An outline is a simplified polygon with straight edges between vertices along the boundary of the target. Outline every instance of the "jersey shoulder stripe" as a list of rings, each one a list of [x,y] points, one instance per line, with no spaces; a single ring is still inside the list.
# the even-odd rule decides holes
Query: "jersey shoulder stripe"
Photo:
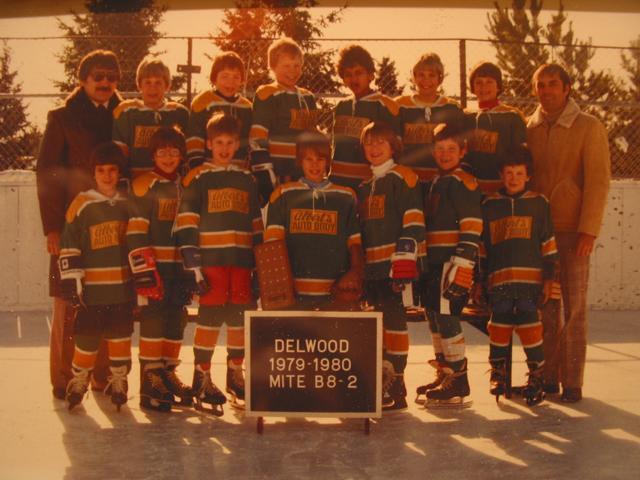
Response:
[[[188,187],[191,183],[193,181],[199,177],[203,174],[213,169],[213,165],[206,163],[194,168],[187,173],[183,180],[183,186]]]
[[[256,96],[262,101],[266,100],[273,95],[282,89],[275,83],[268,84],[259,86],[256,92]]]
[[[137,197],[143,197],[153,186],[160,178],[158,174],[152,171],[148,171],[143,173],[134,179],[132,186],[133,193]]]
[[[133,109],[137,109],[139,110],[145,107],[143,103],[140,99],[129,99],[121,102],[113,111],[113,115],[115,119],[120,118],[121,114],[128,110]]]
[[[477,179],[471,174],[467,172],[460,168],[458,168],[450,175],[459,181],[464,184],[467,189],[471,191],[475,191],[478,187]]]
[[[392,168],[391,172],[402,178],[407,185],[411,188],[415,187],[419,179],[416,173],[408,167],[401,165],[396,165]]]

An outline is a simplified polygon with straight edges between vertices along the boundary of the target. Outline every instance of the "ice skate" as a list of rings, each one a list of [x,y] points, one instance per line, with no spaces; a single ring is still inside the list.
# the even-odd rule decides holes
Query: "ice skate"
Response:
[[[78,369],[73,368],[73,377],[68,383],[66,389],[66,400],[68,403],[68,410],[70,411],[77,405],[81,403],[83,399],[87,394],[90,380],[90,370]]]
[[[543,368],[539,367],[537,363],[529,364],[528,380],[522,391],[522,395],[528,406],[533,406],[542,402],[546,396],[543,388],[543,381],[542,377],[543,373]]]
[[[115,367],[110,367],[111,374],[108,378],[108,382],[104,392],[109,392],[111,398],[111,402],[116,405],[117,411],[120,411],[122,405],[126,403],[128,399],[128,390],[127,371],[128,369],[126,365]]]
[[[394,401],[391,395],[391,387],[394,381],[395,371],[393,365],[388,360],[384,360],[382,366],[382,409],[384,410],[388,409],[394,405]]]
[[[450,408],[464,408],[470,406],[472,402],[468,397],[470,393],[470,389],[467,376],[467,367],[466,360],[461,371],[454,371],[448,367],[443,368],[445,377],[439,386],[426,392],[427,399],[424,405],[427,409]]]
[[[490,359],[491,366],[490,387],[490,394],[495,396],[496,400],[498,404],[500,396],[506,394],[506,361],[503,357],[498,359]]]
[[[384,411],[398,411],[405,410],[407,407],[406,395],[407,393],[403,374],[395,374],[387,393],[390,400],[383,408]]]
[[[209,370],[202,370],[200,366],[196,365],[194,372],[193,382],[192,387],[196,403],[195,408],[201,411],[207,411],[216,416],[222,416],[224,412],[222,405],[226,402],[226,396],[212,381]],[[209,404],[209,407],[205,407],[205,404]]]
[[[166,388],[173,396],[173,403],[178,405],[191,406],[193,402],[193,391],[191,387],[181,381],[176,372],[177,364],[167,365],[166,368],[162,370],[162,378]]]
[[[232,407],[243,410],[245,409],[245,382],[242,364],[236,364],[229,360],[228,360],[226,380],[226,391],[229,396],[230,403]]]
[[[426,392],[433,389],[437,387],[441,384],[445,377],[443,369],[443,365],[436,359],[432,359],[427,363],[431,366],[436,370],[436,377],[432,382],[425,385],[418,386],[416,389],[416,394],[415,403],[422,405],[426,400]]]
[[[173,401],[173,394],[167,388],[163,379],[163,373],[164,369],[161,363],[150,363],[144,365],[141,379],[140,404],[142,408],[164,412],[170,412]]]

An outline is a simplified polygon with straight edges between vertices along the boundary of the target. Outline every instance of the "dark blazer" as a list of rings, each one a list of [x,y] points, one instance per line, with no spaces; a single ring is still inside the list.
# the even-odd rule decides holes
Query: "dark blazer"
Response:
[[[122,100],[117,92],[111,97],[107,111],[101,112],[92,102],[82,87],[77,87],[67,98],[64,105],[49,112],[47,123],[36,166],[37,186],[44,235],[54,232],[62,232],[67,207],[77,194],[94,186],[93,174],[89,162],[91,152],[97,144],[111,140],[113,110]],[[50,273],[50,295],[57,296],[57,281],[58,273],[54,258],[52,258]]]

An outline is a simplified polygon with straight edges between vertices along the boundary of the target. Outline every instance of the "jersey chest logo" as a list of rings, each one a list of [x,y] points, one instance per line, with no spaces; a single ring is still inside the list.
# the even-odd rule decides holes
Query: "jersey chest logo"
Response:
[[[473,132],[469,141],[469,150],[472,151],[487,153],[495,153],[499,136],[498,132],[490,131],[482,129],[475,129]]]
[[[212,189],[208,190],[208,212],[213,213],[228,212],[233,211],[245,214],[249,213],[249,194],[245,191],[233,188],[226,188],[222,189]]]
[[[91,247],[92,250],[96,250],[119,245],[124,242],[127,224],[122,221],[108,221],[89,227]]]
[[[365,126],[371,122],[369,118],[361,117],[340,115],[335,117],[334,131],[334,135],[342,135],[358,139],[360,139],[361,133]]]
[[[491,244],[495,245],[504,241],[512,239],[530,239],[532,234],[532,217],[528,216],[511,216],[502,219],[491,221],[490,224]]]
[[[173,221],[177,213],[178,203],[177,199],[164,199],[160,198],[158,201],[158,214],[157,219],[163,221]]]
[[[315,129],[318,122],[320,110],[314,110],[290,109],[290,114],[291,118],[289,128],[296,130],[310,130]]]
[[[337,225],[338,215],[336,211],[325,210],[297,209],[292,209],[290,213],[290,219],[289,232],[294,233],[337,235]]]
[[[361,204],[360,211],[361,218],[364,220],[368,220],[383,219],[385,216],[385,195],[374,195],[372,196],[368,196],[365,201]]]
[[[141,125],[135,127],[134,142],[134,148],[148,148],[150,144],[150,139],[155,132],[161,127],[157,126],[139,126]]]
[[[433,132],[436,124],[432,123],[412,124],[406,123],[404,127],[403,143],[408,144],[433,144]]]

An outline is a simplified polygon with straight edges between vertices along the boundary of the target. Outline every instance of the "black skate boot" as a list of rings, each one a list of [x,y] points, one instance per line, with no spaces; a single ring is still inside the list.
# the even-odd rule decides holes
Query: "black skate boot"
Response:
[[[499,401],[499,397],[506,394],[506,359],[502,358],[497,359],[490,359],[491,368],[490,385],[490,394],[495,396],[497,404]]]
[[[224,412],[222,406],[226,401],[226,396],[212,381],[209,370],[202,370],[200,366],[196,365],[194,372],[193,382],[192,387],[196,403],[195,408],[202,411],[207,411],[217,416],[222,416]],[[204,404],[210,404],[209,408],[205,407]]]
[[[522,395],[526,402],[530,406],[537,405],[543,401],[545,397],[545,393],[543,387],[543,368],[536,362],[528,363],[529,370],[528,375],[528,380],[522,391]]]
[[[109,367],[111,374],[108,378],[108,382],[105,388],[105,393],[109,393],[111,398],[111,402],[116,405],[117,411],[120,411],[122,405],[126,403],[128,399],[128,390],[127,371],[128,369],[126,365],[115,367]]]
[[[243,410],[245,409],[245,382],[242,364],[235,364],[230,358],[228,361],[226,379],[226,391],[230,397],[230,403],[232,407]]]
[[[382,366],[382,409],[385,410],[391,409],[394,403],[393,398],[391,394],[391,386],[393,385],[395,376],[395,371],[393,365],[388,360],[384,360]]]
[[[431,366],[436,369],[436,377],[432,382],[425,385],[418,386],[416,389],[416,396],[415,403],[420,404],[424,404],[426,400],[426,392],[433,389],[437,387],[441,384],[445,377],[443,366],[437,359],[432,359],[427,363]]]
[[[177,363],[176,364],[166,365],[165,369],[162,370],[162,378],[166,388],[173,396],[174,400],[174,404],[177,404],[185,406],[191,406],[193,402],[193,389],[188,385],[183,383],[176,373]]]
[[[72,368],[73,377],[71,379],[68,383],[66,389],[66,400],[68,403],[68,410],[70,411],[77,405],[81,403],[88,391],[91,373],[91,370]]]
[[[164,412],[170,412],[173,401],[173,394],[167,388],[163,380],[163,375],[164,369],[162,364],[157,362],[144,365],[141,380],[140,405],[142,408]]]
[[[471,400],[467,399],[470,393],[470,389],[467,376],[467,363],[465,359],[464,364],[460,371],[454,371],[448,367],[443,368],[445,377],[439,386],[426,392],[427,399],[424,405],[427,408],[456,408],[467,407],[471,405]]]
[[[383,411],[400,411],[407,408],[407,404],[406,397],[407,393],[403,374],[395,374],[390,387],[389,386],[388,394],[392,402],[392,403],[387,406],[383,407]]]

